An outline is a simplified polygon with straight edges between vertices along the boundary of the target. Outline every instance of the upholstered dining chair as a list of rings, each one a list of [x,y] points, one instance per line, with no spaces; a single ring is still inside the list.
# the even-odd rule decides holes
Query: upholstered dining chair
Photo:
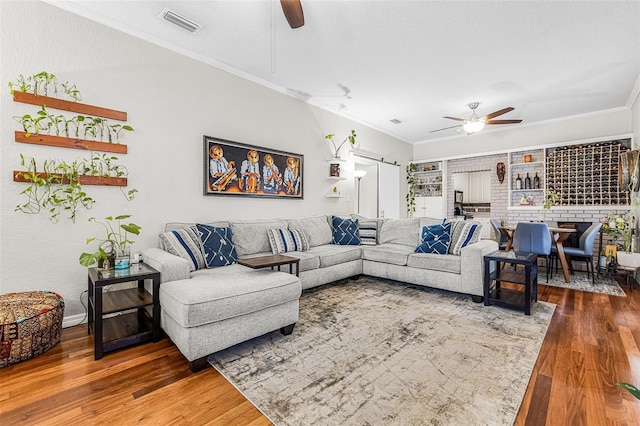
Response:
[[[592,283],[595,283],[595,270],[593,260],[593,252],[595,239],[603,223],[596,222],[584,231],[579,240],[579,247],[563,247],[564,254],[572,260],[581,260],[586,262],[587,270],[587,279],[589,276],[589,269],[591,269]],[[556,259],[556,269],[557,267],[557,252],[553,246],[552,249],[552,253]]]
[[[490,219],[491,224],[496,234],[497,241],[499,245],[499,250],[505,250],[506,248],[507,242],[507,238],[503,233],[501,230],[501,226],[500,222],[496,219]]]
[[[550,257],[552,242],[552,238],[547,224],[538,222],[519,222],[516,226],[513,239],[513,247],[516,252],[529,252],[544,256],[546,260],[546,281],[548,282],[550,273],[552,273],[550,265]]]

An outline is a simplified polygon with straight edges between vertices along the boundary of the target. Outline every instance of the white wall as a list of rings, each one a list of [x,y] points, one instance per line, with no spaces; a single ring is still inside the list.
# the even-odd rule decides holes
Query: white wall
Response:
[[[78,299],[86,286],[86,269],[78,264],[78,255],[87,249],[85,238],[101,234],[97,226],[87,222],[87,218],[129,213],[133,215],[133,221],[142,226],[142,234],[134,245],[137,249],[157,245],[157,236],[166,221],[209,221],[228,218],[294,217],[355,211],[355,188],[352,162],[340,170],[348,180],[339,182],[340,189],[348,198],[328,199],[323,196],[332,188],[325,160],[332,156],[323,136],[328,132],[346,136],[351,128],[357,130],[359,147],[405,164],[411,159],[412,146],[391,137],[199,62],[129,36],[44,3],[32,1],[1,1],[0,6],[0,161],[0,293],[33,289],[47,289],[61,293],[66,302],[66,316],[84,313]],[[21,74],[31,75],[44,70],[56,74],[60,80],[74,82],[81,91],[85,103],[126,111],[135,132],[123,136],[130,153],[119,156],[121,163],[129,167],[129,184],[140,191],[134,202],[127,202],[118,189],[105,187],[86,187],[97,202],[92,210],[80,212],[75,225],[66,219],[58,224],[50,223],[46,214],[30,215],[13,212],[24,184],[12,182],[12,170],[19,170],[19,153],[35,157],[40,163],[46,158],[57,158],[69,161],[87,156],[83,151],[15,143],[13,132],[20,127],[11,117],[34,112],[39,108],[13,102],[6,84]],[[204,197],[202,193],[203,134],[304,155],[304,200],[277,200],[246,198]],[[400,206],[403,211],[406,189],[402,178]]]
[[[414,160],[421,160],[474,154],[486,152],[503,152],[511,149],[550,144],[586,139],[612,136],[631,133],[633,129],[632,120],[632,112],[628,110],[618,110],[577,118],[560,120],[534,125],[514,125],[505,130],[500,129],[492,130],[489,125],[487,130],[470,136],[463,135],[458,137],[442,139],[432,142],[424,142],[414,145]]]

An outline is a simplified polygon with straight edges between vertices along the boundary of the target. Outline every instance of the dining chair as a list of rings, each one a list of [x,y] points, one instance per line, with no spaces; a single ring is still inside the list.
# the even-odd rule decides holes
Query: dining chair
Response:
[[[538,222],[519,222],[516,227],[513,238],[513,247],[516,252],[526,252],[535,253],[539,255],[545,256],[546,262],[546,281],[548,282],[551,271],[550,262],[550,258],[552,242],[552,238],[547,224]]]
[[[497,241],[499,245],[499,250],[505,250],[506,248],[507,242],[507,238],[504,234],[501,229],[502,227],[500,223],[497,219],[491,219],[490,221],[493,228],[496,234]]]
[[[576,259],[577,260],[585,261],[587,266],[587,279],[589,276],[589,269],[591,269],[592,282],[595,283],[595,270],[593,260],[593,252],[595,239],[599,232],[602,225],[602,223],[596,222],[584,231],[579,240],[579,247],[563,247],[564,254],[572,260]],[[555,257],[556,261],[556,269],[557,267],[557,252],[553,246],[552,253]]]

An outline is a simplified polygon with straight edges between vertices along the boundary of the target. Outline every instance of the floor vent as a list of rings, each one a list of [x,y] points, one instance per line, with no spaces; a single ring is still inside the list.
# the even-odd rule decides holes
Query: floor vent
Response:
[[[174,12],[165,7],[159,15],[159,17],[189,32],[193,34],[197,34],[203,27],[203,26],[192,21],[185,17]]]

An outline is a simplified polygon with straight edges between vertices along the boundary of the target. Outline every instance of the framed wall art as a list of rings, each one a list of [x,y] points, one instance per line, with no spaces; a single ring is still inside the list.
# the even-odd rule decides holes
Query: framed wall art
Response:
[[[240,143],[208,136],[204,136],[204,195],[227,195],[257,197],[303,199],[303,170],[304,156],[287,152]]]

